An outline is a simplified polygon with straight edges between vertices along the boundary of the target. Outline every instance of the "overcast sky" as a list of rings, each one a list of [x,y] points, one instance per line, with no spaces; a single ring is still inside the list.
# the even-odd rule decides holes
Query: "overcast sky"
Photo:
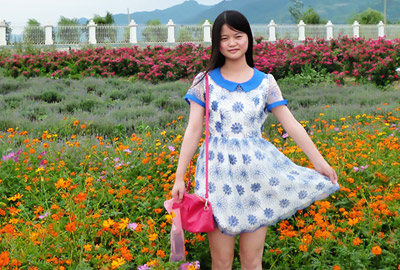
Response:
[[[126,13],[129,7],[129,13],[140,11],[152,11],[156,9],[164,9],[184,2],[186,0],[0,0],[0,21],[4,20],[11,23],[12,26],[25,26],[28,20],[32,18],[37,20],[43,25],[50,23],[56,25],[61,15],[70,19],[75,18],[79,19],[83,17],[90,18],[95,14],[105,16],[107,10],[113,14]],[[220,2],[223,0],[196,0],[199,4],[212,5]]]

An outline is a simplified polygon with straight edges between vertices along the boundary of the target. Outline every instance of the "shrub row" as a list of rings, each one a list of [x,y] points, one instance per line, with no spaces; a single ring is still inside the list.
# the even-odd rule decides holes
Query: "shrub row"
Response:
[[[0,67],[6,67],[6,75],[14,77],[21,76],[31,77],[40,76],[46,76],[54,78],[79,78],[89,76],[109,77],[114,76],[125,76],[154,83],[162,81],[175,81],[181,79],[190,79],[200,71],[204,69],[209,59],[210,47],[188,43],[184,43],[172,48],[157,46],[141,48],[137,46],[129,48],[108,49],[101,47],[95,49],[79,50],[69,52],[45,52],[38,54],[16,55],[0,57]],[[301,73],[303,67],[308,66],[315,70],[334,74],[337,78],[337,82],[341,83],[346,76],[354,77],[358,81],[371,81],[378,85],[387,85],[399,78],[395,71],[400,64],[400,39],[392,40],[379,39],[375,40],[367,40],[360,38],[341,37],[330,41],[308,39],[299,45],[287,40],[281,40],[274,43],[264,42],[254,45],[255,67],[267,73],[271,73],[279,79],[289,75]]]

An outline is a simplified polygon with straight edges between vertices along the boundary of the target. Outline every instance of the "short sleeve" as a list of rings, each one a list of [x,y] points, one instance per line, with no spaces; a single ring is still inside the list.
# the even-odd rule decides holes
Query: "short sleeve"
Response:
[[[184,97],[184,98],[190,105],[190,100],[194,101],[195,102],[204,107],[205,107],[205,80],[204,73],[199,73],[195,78],[191,86],[188,91]]]
[[[268,75],[268,89],[267,108],[268,112],[271,112],[272,109],[278,106],[283,105],[287,105],[289,100],[283,99],[281,91],[273,75],[269,74]]]

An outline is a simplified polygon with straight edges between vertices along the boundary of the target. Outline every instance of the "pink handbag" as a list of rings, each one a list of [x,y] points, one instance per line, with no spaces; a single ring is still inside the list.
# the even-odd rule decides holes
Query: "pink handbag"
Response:
[[[173,209],[179,208],[180,212],[182,228],[187,231],[196,233],[205,232],[210,232],[215,230],[214,221],[211,204],[208,199],[208,170],[209,136],[209,88],[208,75],[206,75],[206,135],[205,133],[206,141],[206,189],[205,198],[189,193],[191,185],[190,175],[186,190],[181,203],[173,203]]]

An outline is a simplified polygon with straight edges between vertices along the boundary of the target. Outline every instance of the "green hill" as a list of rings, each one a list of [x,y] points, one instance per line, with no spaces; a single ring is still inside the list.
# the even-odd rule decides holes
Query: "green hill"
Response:
[[[166,24],[170,18],[177,24],[198,24],[205,19],[209,19],[214,20],[218,14],[225,10],[230,9],[237,10],[245,14],[251,24],[268,24],[272,19],[279,24],[289,24],[293,23],[288,7],[292,5],[291,0],[224,0],[215,5],[209,6],[200,4],[194,0],[187,0],[182,3],[163,10],[156,10],[148,12],[137,12],[130,14],[130,18],[135,20],[136,23],[143,24],[150,20],[159,19],[162,24]],[[347,24],[347,19],[352,18],[355,13],[359,13],[369,8],[375,9],[383,13],[384,7],[383,0],[363,0],[359,1],[349,0],[303,0],[304,6],[304,11],[311,7],[318,12],[321,17],[327,20],[331,20],[335,24]],[[400,17],[400,0],[387,0],[387,20],[397,24]],[[116,24],[121,25],[126,25],[128,21],[128,14],[117,14],[112,17],[114,17]]]

